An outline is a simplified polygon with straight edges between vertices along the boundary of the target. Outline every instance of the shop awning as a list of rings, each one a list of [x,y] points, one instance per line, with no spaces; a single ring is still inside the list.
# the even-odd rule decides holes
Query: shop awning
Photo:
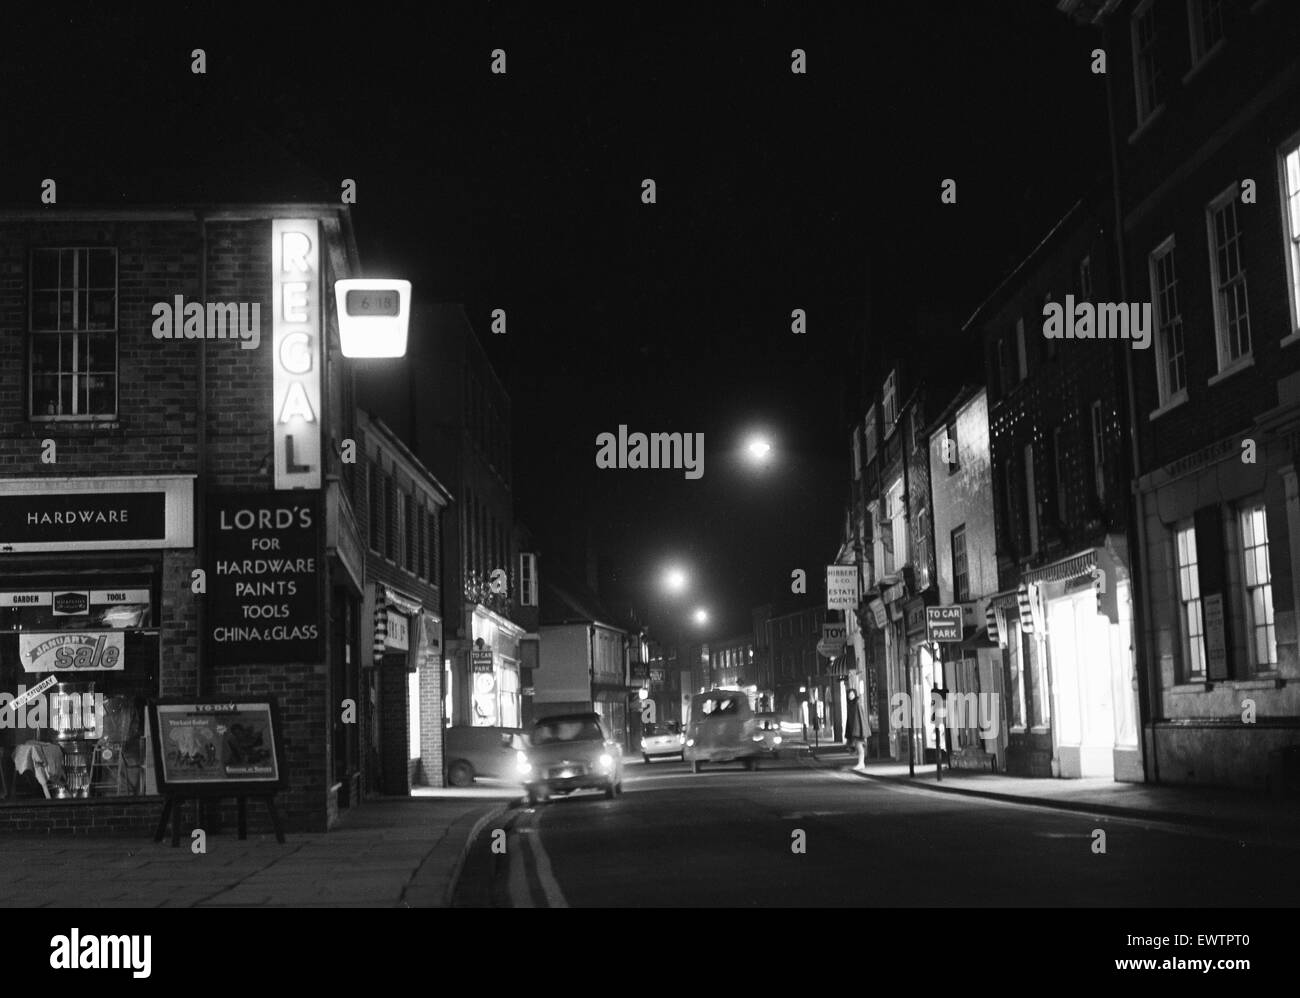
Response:
[[[1042,567],[1023,572],[1023,580],[1028,583],[1060,582],[1091,574],[1097,564],[1097,548],[1091,548],[1085,551]]]

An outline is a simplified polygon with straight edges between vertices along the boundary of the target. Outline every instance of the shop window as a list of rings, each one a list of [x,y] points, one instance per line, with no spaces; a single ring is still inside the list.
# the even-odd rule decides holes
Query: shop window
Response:
[[[34,420],[112,418],[117,416],[117,249],[79,247],[33,249],[30,263],[29,415]]]
[[[0,801],[27,804],[50,800],[142,795],[152,784],[152,771],[146,772],[145,702],[158,695],[159,646],[156,615],[156,588],[152,574],[88,574],[10,576],[0,597]],[[15,709],[13,700],[49,678],[56,683]]]
[[[1262,502],[1238,511],[1243,561],[1243,582],[1246,598],[1247,631],[1251,665],[1255,671],[1268,671],[1277,666],[1277,649],[1268,543],[1266,508]]]

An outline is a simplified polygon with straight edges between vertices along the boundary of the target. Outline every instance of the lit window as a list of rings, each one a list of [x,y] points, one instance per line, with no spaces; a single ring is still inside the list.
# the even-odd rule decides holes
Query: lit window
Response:
[[[1158,109],[1161,74],[1156,55],[1157,43],[1156,26],[1153,0],[1145,0],[1135,11],[1132,17],[1131,30],[1138,123],[1143,123]]]
[[[1292,311],[1292,330],[1300,334],[1300,142],[1293,140],[1283,159],[1284,213],[1283,224],[1287,239]]]
[[[1257,670],[1272,669],[1277,663],[1276,640],[1268,547],[1266,511],[1262,503],[1239,511],[1242,546],[1251,665]]]
[[[1186,391],[1186,371],[1183,330],[1174,255],[1175,237],[1171,236],[1150,254],[1148,265],[1156,330],[1157,379],[1160,405],[1167,404]]]
[[[1211,204],[1207,212],[1211,253],[1211,270],[1215,295],[1215,322],[1220,370],[1249,355],[1251,350],[1246,274],[1241,257],[1241,233],[1236,212],[1237,189],[1235,183]]]
[[[29,414],[33,419],[115,417],[117,413],[117,257],[115,248],[83,248],[33,249],[30,270]]]
[[[1188,680],[1204,679],[1206,658],[1202,605],[1199,587],[1197,550],[1194,526],[1190,524],[1176,531],[1176,540],[1178,572],[1178,587],[1181,612],[1183,647],[1186,676]]]

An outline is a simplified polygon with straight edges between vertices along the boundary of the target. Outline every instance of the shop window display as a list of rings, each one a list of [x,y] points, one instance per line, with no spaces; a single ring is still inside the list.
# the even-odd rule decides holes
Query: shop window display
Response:
[[[30,804],[50,800],[134,796],[150,792],[152,782],[146,773],[145,704],[158,693],[159,646],[156,625],[156,589],[152,575],[66,575],[11,577],[0,585],[0,804]]]

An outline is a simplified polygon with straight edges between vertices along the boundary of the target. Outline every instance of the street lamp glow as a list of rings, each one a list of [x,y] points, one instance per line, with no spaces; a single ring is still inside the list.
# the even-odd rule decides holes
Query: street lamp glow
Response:
[[[760,463],[766,460],[770,454],[772,449],[770,442],[764,438],[760,437],[754,437],[747,444],[747,451],[752,460]]]
[[[709,615],[706,609],[700,608],[695,610],[693,617],[696,624],[702,625],[707,623],[709,619]]]
[[[686,589],[688,582],[686,573],[681,568],[671,568],[665,573],[664,580],[664,585],[669,592],[676,593],[681,593]]]

